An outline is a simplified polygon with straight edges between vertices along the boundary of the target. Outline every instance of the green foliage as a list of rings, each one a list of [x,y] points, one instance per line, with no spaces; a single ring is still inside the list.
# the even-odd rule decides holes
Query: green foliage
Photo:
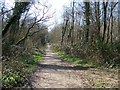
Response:
[[[93,66],[93,63],[88,60],[83,59],[85,60],[83,60],[76,56],[73,56],[69,54],[64,53],[66,52],[59,51],[57,52],[56,52],[60,57],[69,62],[79,66]]]
[[[44,58],[43,57],[44,55],[40,53],[35,53],[37,54],[33,55],[35,63],[36,62],[38,62],[43,60]]]
[[[33,72],[35,69],[36,71],[37,66],[37,62],[42,61],[43,59],[43,54],[42,54],[38,52],[33,55],[25,54],[23,55],[19,58],[10,62],[8,61],[5,65],[5,67],[3,67],[2,76],[3,76],[2,79],[3,87],[17,87],[24,86],[24,83],[25,85],[27,79],[26,76],[27,76]],[[4,61],[3,63],[5,63]]]
[[[111,68],[115,67],[113,68],[116,68],[120,66],[119,58],[120,60],[119,48],[118,50],[119,46],[118,44],[110,44],[112,45],[108,44],[104,44],[102,48],[101,53],[104,59],[104,62],[103,60],[102,64],[107,67]]]
[[[2,79],[3,87],[10,87],[17,86],[17,84],[21,82],[23,79],[23,74],[21,72],[13,71],[15,72],[10,72],[4,75],[4,73]]]

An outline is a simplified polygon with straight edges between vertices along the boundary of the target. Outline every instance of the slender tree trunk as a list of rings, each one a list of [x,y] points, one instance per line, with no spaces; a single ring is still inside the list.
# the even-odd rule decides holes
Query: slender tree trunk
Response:
[[[3,7],[1,9],[1,13],[5,12],[4,11],[5,6],[4,8],[5,5],[5,1],[3,1]],[[4,27],[4,13],[2,16],[2,30]]]
[[[120,2],[118,2],[118,39],[119,39],[118,43],[120,44]]]
[[[110,29],[111,17],[109,17],[108,28],[107,35],[107,39],[106,43],[110,43],[109,42],[110,34],[109,36],[110,32]]]
[[[112,44],[112,35],[113,23],[113,11],[115,7],[118,3],[119,2],[115,3],[112,2],[111,4],[111,8],[110,11],[111,9],[110,14],[109,20],[108,29],[107,40],[106,44],[107,43],[109,42],[109,38]],[[111,36],[111,40],[110,38]],[[111,26],[110,27],[110,25],[111,25]],[[111,30],[111,31],[110,32],[110,30]]]
[[[103,2],[103,6],[104,14],[104,27],[103,34],[102,41],[104,44],[106,32],[107,24],[107,8],[108,2]]]
[[[110,40],[112,45],[113,42],[112,38],[113,40],[113,34],[112,36],[113,32],[113,14],[111,17],[111,30],[110,35],[111,33],[111,39]]]
[[[64,38],[66,32],[69,19],[68,18],[65,22],[65,25],[62,29],[62,34],[61,45],[62,47]]]
[[[86,35],[85,36],[86,40],[84,41],[88,42],[89,38],[89,31],[90,19],[90,2],[84,2],[85,4],[85,12],[86,24]]]
[[[95,2],[95,8],[96,18],[96,22],[97,34],[97,40],[99,44],[101,40],[100,39],[100,6],[99,2]]]
[[[72,19],[71,32],[71,46],[73,46],[74,40],[74,6],[75,2],[73,1],[72,14]]]

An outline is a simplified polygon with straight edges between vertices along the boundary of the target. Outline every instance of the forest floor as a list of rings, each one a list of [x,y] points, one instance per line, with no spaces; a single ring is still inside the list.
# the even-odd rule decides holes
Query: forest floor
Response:
[[[100,69],[93,67],[89,67],[77,66],[69,63],[63,60],[62,60],[54,53],[48,48],[47,50],[46,48],[46,54],[44,58],[44,61],[39,63],[39,65],[38,69],[31,77],[32,84],[32,88],[94,88],[101,87],[118,88],[118,72],[116,71]]]

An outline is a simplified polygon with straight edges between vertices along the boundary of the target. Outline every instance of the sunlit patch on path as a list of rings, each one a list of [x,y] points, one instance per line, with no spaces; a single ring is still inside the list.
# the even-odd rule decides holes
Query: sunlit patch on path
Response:
[[[56,54],[51,51],[49,47],[46,50],[46,54],[43,62],[39,63],[39,67],[37,71],[36,71],[32,77],[32,87],[35,88],[76,88],[93,87],[104,87],[104,84],[107,87],[117,87],[118,79],[112,78],[111,77],[112,74],[107,73],[100,71],[97,69],[93,67],[89,67],[77,66],[72,65],[66,62],[65,62],[59,58]],[[115,75],[114,77],[116,77]],[[111,84],[110,82],[111,80]],[[114,86],[111,86],[112,85]]]

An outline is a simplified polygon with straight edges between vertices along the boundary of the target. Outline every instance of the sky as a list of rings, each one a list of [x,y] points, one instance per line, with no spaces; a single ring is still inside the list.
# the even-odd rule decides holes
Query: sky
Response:
[[[51,30],[57,22],[58,25],[61,21],[61,17],[63,13],[63,6],[68,4],[70,1],[71,0],[47,0],[50,5],[51,3],[52,7],[51,6],[52,10],[51,8],[52,12],[55,12],[53,18],[49,20],[51,21],[47,22],[52,24],[54,24],[49,27],[49,30]],[[5,0],[6,5],[9,9],[10,8],[14,7],[13,4],[15,0]],[[41,2],[42,0],[38,0]],[[44,0],[42,1],[46,1]],[[34,9],[33,11],[35,11]],[[23,1],[24,1],[25,0],[23,0]]]
[[[61,15],[63,12],[63,6],[68,4],[70,1],[71,0],[50,0],[52,5],[56,12],[56,18],[58,19]]]
[[[61,21],[61,17],[63,13],[63,6],[68,4],[70,1],[71,0],[49,0],[51,4],[53,9],[55,10],[55,14],[53,20],[51,21],[55,24],[51,26],[49,27],[50,31],[54,26],[56,24],[59,24]]]
[[[54,15],[52,19],[50,19],[50,21],[48,22],[48,24],[51,24],[51,26],[48,27],[49,30],[51,30],[54,27],[55,24],[59,24],[61,22],[62,19],[61,18],[63,13],[63,7],[64,5],[68,5],[70,3],[70,1],[72,1],[72,0],[37,0],[41,2],[41,1],[48,1],[48,3],[52,5],[52,9],[51,10],[52,12],[55,12]],[[7,7],[11,8],[14,7],[13,4],[15,0],[5,0],[6,4]],[[33,8],[33,11],[35,11],[35,9]],[[26,1],[26,0],[22,0],[22,1]],[[82,0],[78,0],[78,1],[82,1]],[[114,0],[111,0],[111,1],[114,1]],[[4,0],[2,0],[3,2]],[[77,1],[77,0],[74,0]],[[18,0],[17,0],[18,1]],[[28,1],[28,0],[27,0]],[[99,0],[98,0],[99,1]],[[115,0],[116,1],[116,0]]]

